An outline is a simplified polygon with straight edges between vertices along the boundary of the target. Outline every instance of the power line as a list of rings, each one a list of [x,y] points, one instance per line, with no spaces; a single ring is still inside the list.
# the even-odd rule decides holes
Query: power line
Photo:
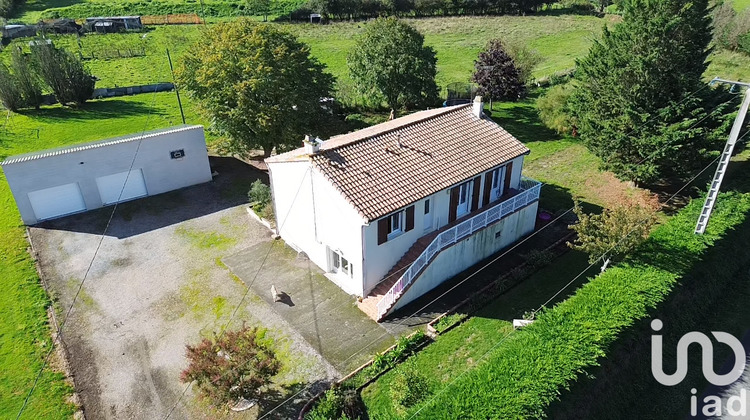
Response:
[[[271,243],[258,269],[249,284],[247,285],[246,290],[239,302],[235,307],[228,321],[224,324],[218,336],[217,340],[221,339],[245,300],[251,289],[251,288],[261,271],[273,248],[274,242]],[[278,232],[280,232],[288,218],[292,210],[297,198],[308,175],[312,176],[312,169],[310,166],[305,172],[301,180],[294,197],[287,212],[278,228]],[[192,381],[186,385],[178,398],[167,413],[163,420],[168,419],[179,404],[189,388],[191,387],[194,381]]]
[[[397,324],[397,326],[401,326],[406,322],[435,302],[443,297],[498,260],[528,240],[535,235],[553,224],[575,208],[571,207],[551,222],[543,227],[512,247],[489,263],[483,266],[466,278],[461,281]],[[263,419],[298,395],[307,390],[310,386],[304,388],[287,399],[259,418]],[[600,260],[601,256],[596,262],[592,264],[559,291],[542,306],[548,303],[568,287]],[[386,332],[369,343],[347,358],[343,363],[349,360],[389,333]],[[707,169],[703,169],[675,194],[661,205],[665,205],[675,197],[695,179]],[[704,89],[709,85],[704,85],[673,106],[677,106]],[[645,157],[642,161],[644,161],[672,145],[668,145],[655,151],[650,155]],[[711,108],[709,115],[719,107],[733,100],[733,98]],[[628,135],[647,124],[654,117],[651,117],[638,127],[630,131]],[[691,128],[708,118],[706,116],[692,125]],[[619,242],[604,254],[611,252],[621,242]],[[715,158],[709,166],[713,164],[716,160]],[[538,312],[542,307],[533,312]]]
[[[592,263],[578,274],[568,283],[559,290],[543,304],[537,310],[533,311],[535,314],[539,311],[589,270],[628,237],[637,230],[636,226],[625,235],[614,245],[606,251]],[[413,418],[420,412],[464,375],[471,370],[471,366],[463,371],[444,387],[437,394],[432,397],[409,418]],[[673,194],[661,205],[664,206],[676,197],[681,192],[686,188],[696,179],[713,165],[720,158],[717,157]],[[475,364],[476,366],[498,347],[511,335],[513,330],[503,337],[480,357]],[[639,222],[639,225],[646,222],[644,221]],[[747,132],[743,137],[748,134]]]
[[[148,129],[148,125],[150,121],[156,101],[156,96],[157,90],[155,88],[152,94],[152,103],[139,139],[125,179],[117,199],[110,213],[108,220],[96,246],[95,251],[88,265],[84,275],[68,308],[56,331],[56,335],[45,357],[42,365],[22,406],[16,416],[16,420],[18,420],[24,411],[40,379],[58,340],[60,340],[65,326],[92,268],[114,216],[124,192],[127,182],[135,164],[143,140],[143,136]]]

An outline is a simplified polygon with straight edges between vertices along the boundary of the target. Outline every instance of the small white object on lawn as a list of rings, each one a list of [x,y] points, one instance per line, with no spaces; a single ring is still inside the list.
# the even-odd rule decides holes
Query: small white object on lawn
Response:
[[[534,322],[534,320],[518,319],[513,319],[513,325],[514,329],[516,329],[524,327]]]

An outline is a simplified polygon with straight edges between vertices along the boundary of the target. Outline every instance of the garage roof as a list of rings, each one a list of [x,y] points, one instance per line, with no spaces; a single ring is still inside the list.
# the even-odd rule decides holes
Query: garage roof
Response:
[[[0,166],[4,166],[44,158],[91,149],[135,141],[143,140],[165,134],[169,134],[199,129],[203,129],[202,125],[181,125],[172,127],[112,138],[91,142],[28,153],[9,157],[2,162],[0,162]]]

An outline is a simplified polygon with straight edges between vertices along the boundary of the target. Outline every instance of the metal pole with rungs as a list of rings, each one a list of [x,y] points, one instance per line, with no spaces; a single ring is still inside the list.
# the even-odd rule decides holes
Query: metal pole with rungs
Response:
[[[745,96],[739,112],[735,120],[728,139],[722,153],[714,176],[711,183],[702,209],[695,228],[695,234],[702,234],[704,233],[714,206],[723,179],[745,119],[746,114],[750,105],[750,88],[745,90]],[[737,85],[750,86],[750,84],[725,80],[716,78],[713,82],[731,83]]]

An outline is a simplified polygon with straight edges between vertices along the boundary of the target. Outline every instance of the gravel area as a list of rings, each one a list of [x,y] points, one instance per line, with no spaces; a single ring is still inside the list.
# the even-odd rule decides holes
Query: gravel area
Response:
[[[111,207],[50,222],[30,228],[31,239],[44,276],[50,286],[58,313],[66,313],[85,275],[86,280],[66,321],[63,335],[77,391],[80,396],[86,417],[92,419],[143,419],[162,418],[175,407],[170,418],[255,418],[303,387],[314,383],[311,393],[339,374],[280,316],[262,299],[251,291],[241,303],[246,287],[221,261],[222,257],[270,240],[269,231],[249,217],[245,209],[246,193],[252,180],[266,176],[234,159],[212,157],[212,167],[221,174],[211,183],[119,205],[105,236],[101,235],[112,211]],[[236,307],[237,311],[230,328],[237,328],[244,324],[265,326],[275,340],[284,368],[276,380],[277,385],[259,407],[239,414],[217,412],[198,399],[191,388],[180,398],[185,386],[179,380],[180,371],[186,367],[185,346],[217,333],[230,318]],[[302,393],[293,403],[272,415],[276,418],[291,417],[306,395]]]

